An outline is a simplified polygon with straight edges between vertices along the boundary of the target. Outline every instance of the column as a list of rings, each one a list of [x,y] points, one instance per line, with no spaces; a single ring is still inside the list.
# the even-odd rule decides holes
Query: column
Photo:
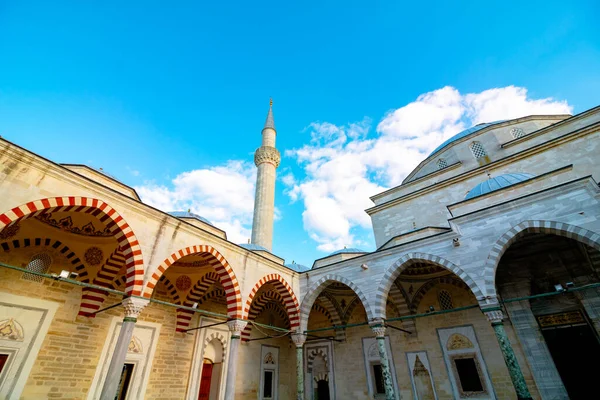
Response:
[[[504,329],[503,322],[503,314],[501,309],[498,308],[494,309],[482,310],[491,323],[496,335],[498,341],[506,364],[508,368],[511,379],[519,400],[531,400],[532,398],[529,392],[523,375],[511,345]]]
[[[306,337],[303,333],[295,333],[291,335],[291,336],[294,343],[296,347],[296,364],[297,386],[297,393],[296,400],[304,400],[304,379],[303,356],[303,344],[305,343]]]
[[[389,364],[386,345],[385,340],[385,327],[382,320],[379,320],[372,324],[371,323],[371,328],[375,334],[377,342],[380,359],[384,381],[386,400],[396,400],[395,394],[394,392],[393,381]]]
[[[114,400],[116,396],[124,365],[128,349],[130,343],[137,318],[143,309],[149,302],[149,300],[130,297],[122,301],[125,313],[125,315],[109,367],[102,390],[100,400]]]
[[[247,324],[247,321],[237,319],[226,322],[231,332],[231,338],[229,344],[229,356],[227,368],[226,382],[226,386],[224,400],[234,400],[235,396],[235,388],[237,369],[239,348],[241,337],[241,333]]]

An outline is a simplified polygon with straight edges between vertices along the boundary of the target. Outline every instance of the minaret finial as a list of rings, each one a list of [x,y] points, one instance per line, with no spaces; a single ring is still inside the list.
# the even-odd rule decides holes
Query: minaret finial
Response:
[[[273,105],[273,101],[271,97],[270,99],[270,102],[269,103],[271,108]]]

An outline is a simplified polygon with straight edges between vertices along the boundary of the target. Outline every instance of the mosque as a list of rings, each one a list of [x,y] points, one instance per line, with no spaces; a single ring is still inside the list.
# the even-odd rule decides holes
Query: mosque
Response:
[[[83,165],[58,164],[0,138],[0,399],[146,399],[201,400],[334,399],[597,399],[595,362],[600,356],[600,106],[576,115],[537,115],[476,125],[441,144],[406,177],[402,184],[371,197],[373,206],[365,211],[371,217],[376,251],[344,248],[316,261],[309,267],[287,262],[272,251],[273,228],[276,171],[280,163],[273,112],[270,106],[254,161],[258,169],[251,244],[233,244],[222,229],[188,210],[164,212],[143,203],[135,190],[100,170]]]

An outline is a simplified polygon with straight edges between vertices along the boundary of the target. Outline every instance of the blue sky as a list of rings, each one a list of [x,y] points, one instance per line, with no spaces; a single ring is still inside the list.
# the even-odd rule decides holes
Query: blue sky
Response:
[[[596,1],[544,2],[381,2],[213,2],[110,2],[26,2],[0,0],[0,135],[56,162],[81,163],[103,168],[122,181],[137,188],[146,201],[162,208],[192,208],[227,229],[231,238],[241,242],[248,234],[253,188],[252,154],[260,142],[260,133],[272,95],[278,135],[278,147],[284,155],[277,184],[274,252],[289,260],[307,264],[342,245],[374,249],[365,209],[369,204],[368,196],[399,182],[437,143],[473,123],[534,113],[579,112],[600,104],[600,27],[597,22],[600,6]]]

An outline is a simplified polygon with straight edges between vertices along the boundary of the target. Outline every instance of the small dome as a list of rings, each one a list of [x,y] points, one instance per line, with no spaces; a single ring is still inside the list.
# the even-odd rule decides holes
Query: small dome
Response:
[[[179,218],[194,218],[212,226],[214,226],[210,221],[203,217],[189,211],[171,211],[173,212],[168,212],[169,215]]]
[[[247,243],[243,243],[238,245],[250,251],[265,251],[270,252],[269,250],[262,246],[255,244]]]
[[[469,191],[465,198],[465,200],[477,197],[497,190],[511,186],[530,179],[534,177],[534,175],[526,173],[509,173],[494,177],[489,179],[477,185]]]
[[[297,272],[304,272],[310,270],[310,268],[306,266],[292,262],[292,263],[285,264],[286,267],[291,269]]]
[[[338,255],[336,254],[353,253],[366,253],[365,251],[357,248],[345,248],[332,252],[329,256]]]
[[[430,153],[429,157],[438,152],[447,146],[456,141],[473,133],[493,125],[507,121],[505,120],[500,120],[494,122],[486,123],[482,123],[460,132],[445,141]]]

